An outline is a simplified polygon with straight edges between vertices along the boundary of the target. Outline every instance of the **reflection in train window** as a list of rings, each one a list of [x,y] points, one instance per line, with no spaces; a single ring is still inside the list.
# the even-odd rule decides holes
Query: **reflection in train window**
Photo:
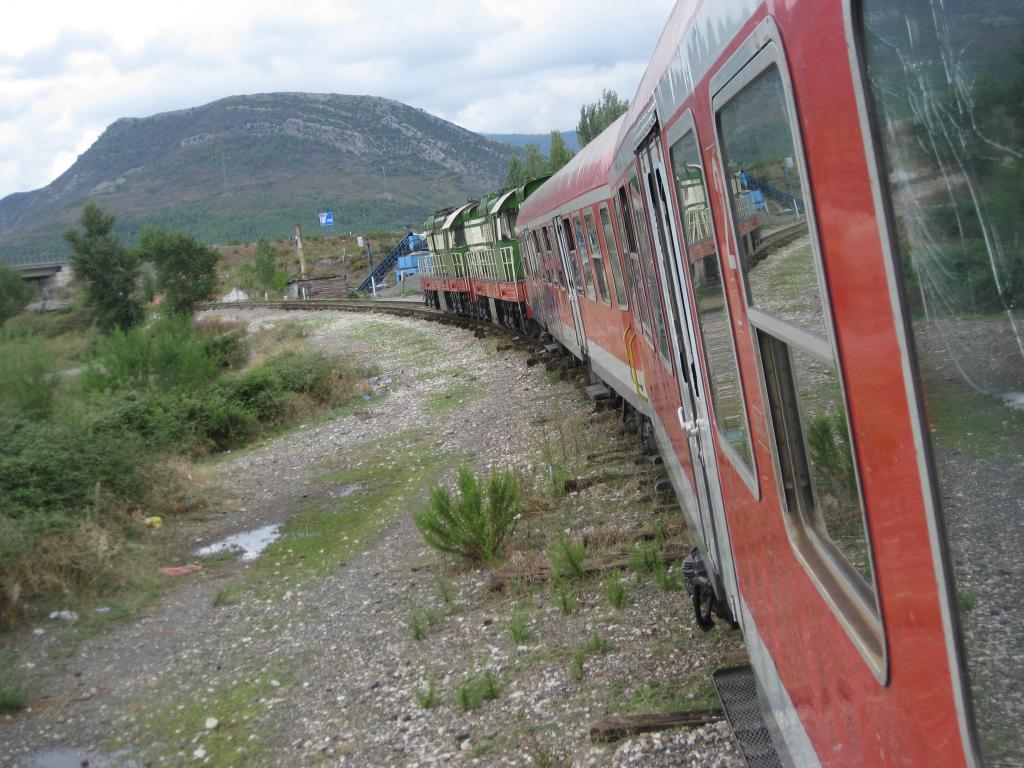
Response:
[[[664,315],[662,297],[655,271],[651,244],[648,238],[648,227],[638,180],[636,174],[631,172],[629,178],[629,192],[641,260],[641,267],[646,279],[647,296],[649,300],[656,333],[658,348],[664,360],[669,358],[667,331]]]
[[[583,214],[592,257],[595,279],[599,295],[603,303],[610,305],[610,301],[600,243],[592,212],[588,210]]]
[[[742,263],[752,306],[808,332],[826,337],[824,316],[807,219],[800,167],[793,142],[779,69],[771,68],[744,89],[741,97],[730,102],[721,112],[722,139],[727,148],[729,185],[743,256]]]
[[[774,436],[774,450],[791,541],[830,598],[877,674],[882,675],[884,655],[868,533],[838,361],[829,333],[806,202],[809,188],[803,183],[802,162],[795,144],[789,104],[779,67],[770,60],[771,48],[748,66],[749,77],[726,88],[732,94],[718,111],[717,120],[732,201],[733,227],[739,241],[748,301],[747,313],[755,334]]]
[[[643,287],[641,276],[635,235],[624,186],[618,189],[618,196],[615,202],[615,208],[620,224],[620,229],[624,234],[624,241],[627,254],[627,265],[628,279],[633,291],[634,315],[646,337],[650,339],[650,310]]]
[[[588,253],[585,236],[581,226],[579,215],[573,215],[573,221],[577,242],[579,259],[582,265],[583,275],[585,283],[587,296],[593,301],[595,298],[594,280],[591,268]]]
[[[924,402],[926,431],[950,554],[968,675],[982,756],[989,765],[1024,765],[1024,618],[1022,554],[1024,550],[1024,256],[1024,22],[1019,3],[996,0],[935,4],[895,0],[862,0],[862,36],[868,76],[868,96],[875,115],[885,167],[884,184],[896,228],[891,234],[915,351],[913,368]]]
[[[735,453],[749,470],[754,470],[750,438],[725,290],[720,273],[712,213],[709,203],[702,162],[695,135],[691,130],[671,148],[671,158],[690,269],[689,273],[694,295],[716,424],[723,440]]]
[[[612,221],[606,204],[601,203],[599,213],[608,254],[609,264],[611,268],[617,303],[620,309],[628,309],[628,300],[622,274]]]
[[[574,285],[578,293],[583,294],[583,285],[579,268],[575,253],[576,247],[571,227],[568,218],[563,218],[561,222],[562,229],[567,251],[567,260],[569,263]]]

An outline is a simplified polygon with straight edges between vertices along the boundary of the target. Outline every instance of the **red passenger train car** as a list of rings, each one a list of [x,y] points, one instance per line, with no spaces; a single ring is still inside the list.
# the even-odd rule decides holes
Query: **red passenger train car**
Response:
[[[711,611],[741,626],[779,752],[795,765],[882,766],[1021,765],[1024,760],[1024,622],[1020,605],[1024,475],[1024,8],[1019,0],[681,0],[674,9],[628,112],[523,203],[517,222],[533,318],[648,422],[700,549],[709,584],[694,600],[700,622],[710,627]]]

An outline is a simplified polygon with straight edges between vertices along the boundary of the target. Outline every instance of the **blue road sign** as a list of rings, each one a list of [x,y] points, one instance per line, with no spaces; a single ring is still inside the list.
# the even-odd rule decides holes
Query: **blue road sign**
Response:
[[[328,211],[319,213],[319,223],[321,227],[326,227],[333,226],[334,222],[333,217],[333,212]]]

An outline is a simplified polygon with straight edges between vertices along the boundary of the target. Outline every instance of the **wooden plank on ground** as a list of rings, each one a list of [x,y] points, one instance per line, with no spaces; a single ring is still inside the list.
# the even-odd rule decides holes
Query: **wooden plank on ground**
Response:
[[[666,714],[645,714],[630,716],[609,717],[595,723],[590,728],[591,741],[598,742],[616,741],[631,735],[648,732],[654,732],[676,727],[697,727],[724,720],[724,712],[720,709],[708,709],[671,712]]]

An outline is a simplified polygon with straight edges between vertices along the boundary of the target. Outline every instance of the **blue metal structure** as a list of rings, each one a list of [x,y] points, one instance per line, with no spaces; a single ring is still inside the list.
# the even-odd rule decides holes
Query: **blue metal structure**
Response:
[[[408,254],[420,248],[423,239],[417,234],[409,234],[377,265],[359,287],[357,291],[364,292],[371,291],[374,281],[379,281],[394,268],[400,257]]]

